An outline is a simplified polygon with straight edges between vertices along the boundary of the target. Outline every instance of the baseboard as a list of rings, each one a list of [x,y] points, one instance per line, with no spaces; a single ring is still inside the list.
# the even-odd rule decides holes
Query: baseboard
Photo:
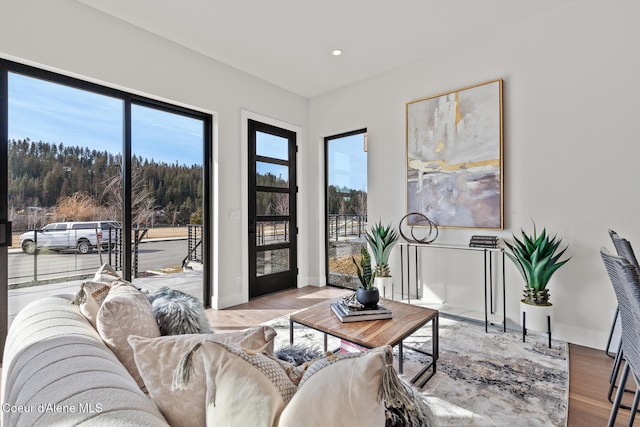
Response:
[[[236,293],[220,298],[214,296],[211,300],[211,307],[216,310],[218,310],[238,305],[243,303],[242,299],[242,295],[239,293]]]

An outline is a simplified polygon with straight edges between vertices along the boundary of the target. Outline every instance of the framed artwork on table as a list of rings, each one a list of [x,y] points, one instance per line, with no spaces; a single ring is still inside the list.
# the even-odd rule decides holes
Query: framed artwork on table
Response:
[[[440,227],[503,229],[503,167],[502,78],[492,81],[406,103],[407,177],[407,212],[417,212],[423,214]]]

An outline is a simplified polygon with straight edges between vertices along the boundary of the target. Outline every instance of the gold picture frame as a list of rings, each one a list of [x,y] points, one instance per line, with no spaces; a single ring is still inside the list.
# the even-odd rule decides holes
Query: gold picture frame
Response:
[[[501,230],[504,226],[503,157],[503,79],[490,81],[406,103],[406,133],[407,173],[406,178],[407,212],[417,212],[423,214],[440,227],[477,228]]]

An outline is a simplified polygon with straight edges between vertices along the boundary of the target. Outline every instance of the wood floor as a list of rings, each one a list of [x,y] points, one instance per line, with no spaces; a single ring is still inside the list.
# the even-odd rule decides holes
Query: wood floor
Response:
[[[603,351],[569,344],[569,361],[570,369],[568,427],[606,426],[611,406],[607,398],[608,382],[613,360],[605,355]],[[220,332],[244,329],[293,312],[329,298],[335,298],[345,294],[346,290],[332,287],[319,287],[308,286],[300,289],[291,290],[255,299],[245,304],[222,310],[208,310],[207,315],[214,330]],[[615,426],[625,426],[629,417],[629,411],[620,409]],[[630,403],[632,396],[626,392],[626,403]],[[633,387],[633,379],[629,381]]]

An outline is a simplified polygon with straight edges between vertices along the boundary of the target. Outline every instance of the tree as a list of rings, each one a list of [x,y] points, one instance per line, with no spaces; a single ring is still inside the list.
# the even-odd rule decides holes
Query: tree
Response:
[[[202,224],[203,222],[203,214],[202,209],[203,208],[199,207],[191,214],[189,221],[190,224]]]
[[[95,198],[84,192],[77,192],[69,196],[62,197],[58,200],[57,205],[56,217],[60,221],[82,221],[102,219],[101,216],[101,208]]]

